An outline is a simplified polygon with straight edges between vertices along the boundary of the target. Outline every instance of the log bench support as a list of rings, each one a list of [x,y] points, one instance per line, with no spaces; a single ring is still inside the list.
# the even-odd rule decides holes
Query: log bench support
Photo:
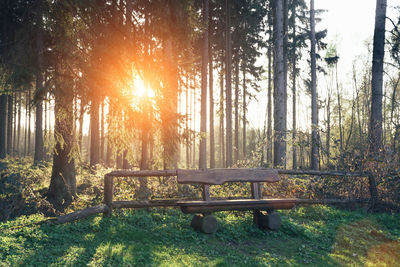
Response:
[[[182,212],[187,213],[195,213],[191,223],[191,227],[204,233],[211,234],[215,233],[218,227],[218,223],[215,217],[211,215],[211,212],[230,210],[253,210],[253,222],[261,229],[278,230],[281,224],[281,216],[273,209],[286,209],[294,207],[294,200],[289,199],[283,200],[278,199],[270,200],[262,200],[262,182],[275,182],[280,181],[277,170],[263,169],[212,169],[208,170],[178,170],[177,175],[178,183],[182,183],[201,184],[203,191],[202,193],[203,201],[180,201],[176,204],[181,207]],[[251,182],[251,199],[223,200],[212,200],[210,195],[209,185],[219,185],[228,182]],[[267,213],[262,211],[268,211]]]

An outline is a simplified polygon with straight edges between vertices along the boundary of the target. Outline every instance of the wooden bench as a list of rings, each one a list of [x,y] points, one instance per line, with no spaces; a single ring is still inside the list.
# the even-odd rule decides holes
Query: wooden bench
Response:
[[[198,184],[202,185],[203,193],[203,200],[199,201],[179,201],[176,203],[184,213],[200,213],[192,218],[191,226],[196,229],[206,233],[214,233],[217,229],[218,225],[215,217],[211,215],[211,212],[232,210],[253,210],[253,222],[262,229],[278,230],[281,224],[281,219],[279,214],[274,211],[278,209],[290,209],[294,207],[296,203],[296,199],[262,199],[262,183],[272,183],[280,181],[278,170],[270,169],[209,169],[207,170],[177,170],[177,182],[183,184]],[[227,182],[251,182],[251,199],[246,198],[229,200],[213,200],[210,195],[209,187],[212,185],[221,185]]]

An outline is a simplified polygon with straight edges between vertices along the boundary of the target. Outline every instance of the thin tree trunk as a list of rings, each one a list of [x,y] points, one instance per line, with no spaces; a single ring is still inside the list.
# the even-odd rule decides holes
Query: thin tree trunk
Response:
[[[104,119],[105,119],[104,114],[104,99],[102,99],[101,104],[101,109],[100,125],[101,129],[100,136],[100,147],[99,160],[102,164],[104,161],[104,144],[105,142],[104,131],[105,133],[104,128],[105,124]]]
[[[7,116],[7,95],[3,93],[4,94],[0,94],[0,159],[2,159],[6,158],[6,136]]]
[[[317,101],[318,95],[317,97],[316,78],[316,54],[315,25],[315,19],[314,0],[310,0],[310,16],[311,38],[311,94],[312,100],[311,98],[312,112],[312,129],[311,152],[311,169],[316,170],[318,169],[319,150],[318,143],[319,145],[318,138],[318,112]]]
[[[293,22],[292,28],[293,26],[293,46],[292,69],[292,95],[293,93],[292,100],[292,154],[292,161],[293,169],[297,169],[297,149],[296,138],[297,124],[296,126],[297,120],[296,116],[297,112],[296,108],[297,94],[296,85],[297,79],[296,81],[297,75],[297,60],[296,49],[297,45],[296,34],[296,6],[297,5],[293,4],[292,9]]]
[[[185,123],[186,133],[185,139],[186,145],[186,150],[185,148],[186,156],[186,168],[189,169],[190,167],[190,148],[189,121],[189,116],[190,112],[189,107],[189,97],[190,85],[189,76],[190,75],[186,74],[186,90],[185,95],[186,113],[185,111],[186,117]]]
[[[94,166],[99,163],[99,149],[100,145],[99,134],[99,100],[97,96],[93,96],[92,99],[91,105],[90,122],[90,166]]]
[[[235,123],[234,146],[234,164],[235,162],[236,164],[239,159],[239,62],[238,55],[236,56],[235,67],[235,98],[234,103],[235,119],[234,123]]]
[[[272,151],[272,147],[273,149],[272,142],[272,89],[272,46],[273,38],[272,33],[271,26],[269,23],[269,41],[267,54],[268,58],[268,89],[267,96],[268,100],[267,109],[267,153],[267,164],[271,167],[273,162]]]
[[[205,24],[203,36],[202,62],[201,73],[201,115],[200,132],[199,155],[199,169],[207,169],[207,141],[206,137],[207,127],[207,79],[208,57],[208,22],[209,4],[208,0],[203,0],[203,23]]]
[[[7,154],[11,156],[13,147],[12,148],[12,143],[13,135],[12,137],[13,115],[13,97],[12,93],[7,96],[8,97],[8,101],[7,124]]]
[[[225,155],[225,140],[224,135],[225,131],[224,122],[224,85],[223,66],[222,68],[223,62],[221,62],[220,81],[220,94],[219,109],[220,107],[219,113],[220,127],[219,131],[220,147],[220,155],[221,167],[226,167]]]
[[[13,143],[12,147],[13,147],[12,155],[15,156],[17,152],[17,122],[17,92],[14,92],[13,95],[14,100],[13,111],[14,122],[13,125]]]
[[[31,89],[29,86],[28,91],[28,128],[27,145],[27,155],[30,156],[31,154]]]
[[[18,154],[18,156],[21,156],[21,148],[20,144],[21,138],[21,108],[22,104],[21,99],[21,92],[19,92],[18,95],[18,102],[17,115],[18,119],[17,132],[17,138],[16,146]]]
[[[232,104],[231,71],[232,60],[231,55],[231,37],[230,26],[231,28],[230,19],[230,0],[225,0],[226,16],[226,27],[225,25],[226,37],[225,47],[226,55],[226,64],[225,62],[226,70],[225,76],[226,80],[226,166],[231,168],[232,164]]]
[[[215,168],[215,144],[214,121],[214,108],[213,75],[213,62],[212,45],[213,25],[211,12],[214,9],[210,8],[209,25],[209,29],[208,33],[209,37],[208,40],[209,74],[209,106],[210,104],[209,110],[210,114],[209,114],[210,136],[210,168]]]
[[[246,94],[246,89],[247,91],[246,84],[246,66],[244,62],[243,62],[242,66],[243,80],[243,123],[242,121],[243,127],[243,138],[242,142],[243,142],[242,146],[243,154],[243,159],[246,159],[247,153],[247,142],[246,131],[247,119],[246,115],[247,111]]]

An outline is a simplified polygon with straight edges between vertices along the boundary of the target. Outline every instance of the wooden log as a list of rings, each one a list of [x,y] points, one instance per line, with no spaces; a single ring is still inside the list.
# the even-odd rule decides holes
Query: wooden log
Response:
[[[215,185],[221,185],[227,182],[276,182],[280,180],[278,175],[278,171],[273,169],[218,169],[196,170],[177,170],[177,177],[178,183],[193,183]]]
[[[62,216],[58,216],[54,222],[54,223],[59,224],[70,222],[88,217],[99,213],[105,212],[109,209],[107,205],[103,204],[101,204],[96,206],[87,208],[83,210],[70,213]]]
[[[202,232],[207,234],[211,234],[215,233],[218,227],[218,223],[216,218],[214,216],[210,215],[195,215],[192,220],[191,225],[191,227]]]
[[[277,231],[280,228],[281,224],[281,217],[278,212],[272,211],[271,211],[267,213],[268,214],[261,212],[255,213],[253,220],[257,226],[261,229],[265,229]]]
[[[176,202],[178,202],[175,200],[142,200],[138,201],[115,201],[112,203],[112,207],[115,208],[142,208],[161,207],[175,207],[177,206]]]
[[[112,211],[113,192],[113,176],[106,174],[104,178],[104,204],[107,205],[108,209],[104,212],[104,216],[111,215]]]

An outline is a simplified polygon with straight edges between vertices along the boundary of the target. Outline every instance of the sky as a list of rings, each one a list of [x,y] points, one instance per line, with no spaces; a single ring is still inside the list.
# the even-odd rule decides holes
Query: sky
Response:
[[[368,52],[366,42],[372,44],[374,28],[375,16],[376,0],[315,0],[315,9],[322,9],[327,11],[320,15],[322,21],[316,25],[316,31],[320,30],[327,29],[327,36],[325,40],[328,44],[332,43],[336,44],[338,56],[340,57],[338,64],[338,73],[339,79],[344,86],[351,84],[352,74],[352,65],[355,58],[362,56],[367,56]],[[258,101],[253,100],[249,107],[249,122],[251,127],[262,128],[265,121],[259,118],[262,111],[265,115],[266,97],[266,91],[262,90],[257,96]],[[298,123],[299,127],[303,129],[308,128],[309,112],[309,100],[304,98],[299,98],[298,106],[303,108],[298,111],[299,121],[306,120],[306,123]],[[387,16],[393,19],[397,16],[393,6],[400,6],[400,0],[387,0]],[[319,77],[317,85],[320,96],[324,94],[324,81]],[[291,121],[291,115],[288,115],[288,129],[290,129]],[[391,29],[391,23],[386,20],[386,25],[387,29]],[[288,105],[289,113],[291,105],[289,101]],[[289,95],[291,90],[288,90]]]

